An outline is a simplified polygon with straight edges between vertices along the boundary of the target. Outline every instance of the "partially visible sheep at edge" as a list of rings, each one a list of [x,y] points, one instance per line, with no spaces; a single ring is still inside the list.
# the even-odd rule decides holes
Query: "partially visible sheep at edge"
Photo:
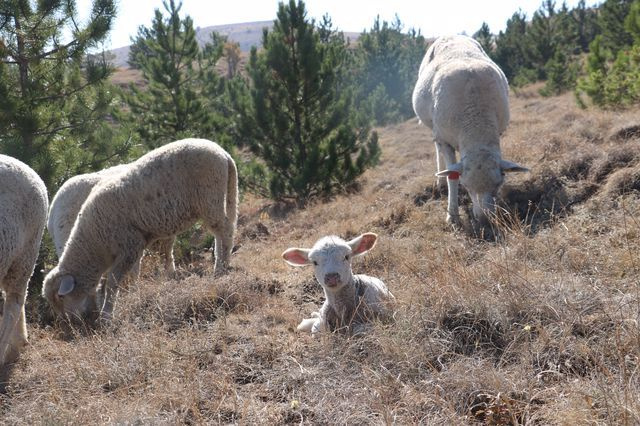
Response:
[[[105,169],[97,172],[78,175],[67,180],[59,189],[53,198],[50,205],[47,222],[47,228],[52,238],[58,258],[62,256],[63,250],[82,205],[89,195],[91,191],[102,179],[111,177],[126,170],[128,165],[124,164]],[[163,254],[165,273],[169,276],[175,276],[175,266],[173,254],[173,244],[176,237],[172,236],[166,239],[160,239],[155,244],[159,252]],[[137,277],[139,270],[139,262],[132,272],[133,278]]]
[[[368,322],[376,318],[384,319],[391,316],[395,297],[380,279],[362,274],[354,275],[351,268],[351,259],[361,255],[373,248],[377,240],[377,234],[366,233],[348,242],[336,236],[327,236],[317,241],[311,249],[297,248],[289,248],[282,255],[285,261],[293,266],[315,265],[315,277],[324,290],[325,301],[319,312],[313,312],[312,318],[304,319],[296,329],[315,333],[326,330],[347,330],[355,334],[365,331]]]
[[[523,172],[529,169],[501,158],[500,136],[505,130],[510,119],[508,82],[503,72],[485,53],[479,43],[470,37],[458,35],[437,38],[428,50],[421,64],[418,77],[412,97],[414,111],[422,123],[432,129],[436,150],[439,186],[443,186],[446,177],[448,186],[448,197],[447,222],[455,226],[461,225],[458,207],[458,181],[468,190],[472,200],[474,217],[483,224],[487,223],[487,213],[492,214],[495,210],[495,198],[507,172]],[[456,150],[460,152],[460,161],[456,161]]]
[[[230,155],[216,143],[202,139],[185,139],[165,145],[148,153],[128,165],[125,171],[100,181],[93,189],[82,207],[57,266],[46,275],[43,286],[43,294],[57,314],[93,321],[98,317],[103,321],[111,318],[119,283],[136,265],[145,248],[154,241],[172,236],[187,229],[199,219],[215,236],[215,273],[223,273],[228,267],[237,222],[238,182],[236,165]],[[102,306],[98,307],[96,294],[100,278],[109,269]]]
[[[45,224],[48,205],[47,189],[41,178],[27,165],[9,156],[0,155],[0,289],[3,293],[4,299],[2,322],[0,326],[0,367],[16,360],[22,347],[27,343],[27,332],[25,314],[25,304],[29,280],[33,272],[38,255]]]

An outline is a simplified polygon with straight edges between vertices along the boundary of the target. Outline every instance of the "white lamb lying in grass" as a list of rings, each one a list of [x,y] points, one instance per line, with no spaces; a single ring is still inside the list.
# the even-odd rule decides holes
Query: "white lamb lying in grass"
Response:
[[[380,279],[364,275],[353,275],[351,267],[351,259],[365,253],[375,246],[377,235],[372,233],[366,233],[348,242],[336,236],[322,237],[311,249],[289,248],[282,255],[286,262],[294,266],[314,265],[316,278],[323,288],[325,295],[325,301],[319,312],[314,312],[311,318],[305,319],[296,327],[301,331],[309,331],[313,333],[325,330],[334,331],[347,329],[356,334],[363,331],[371,319],[388,317],[391,313],[391,305],[396,299]]]

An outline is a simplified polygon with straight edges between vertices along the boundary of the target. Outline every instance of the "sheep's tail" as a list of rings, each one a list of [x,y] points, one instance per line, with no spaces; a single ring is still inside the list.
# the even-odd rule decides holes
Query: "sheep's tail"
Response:
[[[238,190],[238,177],[236,165],[233,159],[228,155],[228,178],[227,185],[226,208],[226,212],[227,216],[235,225],[237,221]]]

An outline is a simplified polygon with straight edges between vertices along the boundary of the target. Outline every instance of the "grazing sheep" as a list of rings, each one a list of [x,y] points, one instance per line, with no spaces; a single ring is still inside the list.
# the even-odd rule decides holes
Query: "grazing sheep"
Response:
[[[214,142],[200,139],[186,139],[165,145],[148,153],[129,165],[124,172],[102,179],[93,189],[82,207],[58,264],[44,279],[43,294],[57,313],[92,320],[98,312],[102,320],[110,319],[119,283],[135,266],[145,247],[157,239],[167,238],[185,230],[200,218],[215,236],[215,271],[221,273],[227,268],[232,248],[237,219],[237,169],[230,155]],[[109,269],[103,305],[98,309],[96,292],[100,278]]]
[[[29,280],[33,272],[44,230],[48,205],[47,191],[44,183],[34,171],[23,163],[11,157],[0,155],[0,289],[3,293],[4,302],[2,320],[0,327],[0,366],[14,361],[27,341],[27,333],[25,317],[25,303]]]
[[[331,331],[349,329],[355,333],[362,332],[370,319],[377,317],[386,317],[390,315],[390,304],[396,300],[384,283],[377,278],[364,275],[353,275],[351,268],[351,259],[369,251],[376,244],[377,234],[366,233],[348,242],[336,236],[325,237],[316,242],[312,249],[288,248],[282,255],[286,262],[294,266],[314,265],[316,278],[324,290],[325,301],[319,312],[314,312],[311,318],[303,320],[297,327],[299,331],[310,331],[314,333],[327,329]]]
[[[495,198],[504,178],[504,172],[520,172],[529,170],[502,158],[498,139],[509,123],[508,82],[502,71],[484,52],[478,42],[467,36],[439,37],[428,50],[422,62],[412,99],[414,110],[420,121],[432,129],[436,148],[439,183],[442,188],[446,176],[448,183],[448,209],[447,222],[457,225],[461,224],[458,209],[458,185],[459,179],[472,197],[474,217],[481,222],[487,222],[486,214],[495,212]],[[456,162],[455,149],[460,152],[460,161]]]
[[[103,178],[108,178],[126,170],[128,165],[124,164],[112,167],[93,173],[81,174],[68,179],[59,189],[51,202],[47,222],[47,228],[52,238],[58,258],[62,256],[63,250],[82,205],[95,185],[99,183]],[[165,271],[170,276],[175,275],[175,267],[173,255],[173,245],[175,238],[173,236],[167,239],[160,239],[156,244],[165,259]],[[139,264],[132,271],[132,276],[137,277],[139,269]]]

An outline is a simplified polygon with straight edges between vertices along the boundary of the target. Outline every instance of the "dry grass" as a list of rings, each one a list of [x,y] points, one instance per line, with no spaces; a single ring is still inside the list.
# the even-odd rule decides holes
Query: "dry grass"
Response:
[[[222,278],[211,277],[208,254],[182,269],[180,280],[162,280],[153,259],[147,261],[142,280],[119,298],[114,323],[101,332],[65,332],[33,306],[30,344],[6,379],[6,390],[0,397],[0,421],[9,424],[55,423],[200,424],[301,424],[470,424],[640,424],[640,221],[640,145],[638,112],[616,113],[578,110],[570,95],[549,99],[538,98],[535,86],[512,97],[512,124],[503,139],[504,157],[530,167],[533,172],[510,177],[504,191],[498,243],[475,238],[470,232],[452,232],[445,224],[445,200],[434,188],[434,150],[427,130],[413,120],[380,130],[383,154],[380,166],[364,174],[360,192],[298,210],[246,196],[242,202],[237,252],[233,258],[234,271]],[[348,238],[368,230],[380,234],[379,245],[353,268],[383,278],[399,301],[393,324],[378,325],[362,339],[330,334],[315,338],[295,332],[298,321],[320,305],[322,296],[311,270],[287,267],[279,256],[290,245],[309,246],[321,235],[333,233]]]

